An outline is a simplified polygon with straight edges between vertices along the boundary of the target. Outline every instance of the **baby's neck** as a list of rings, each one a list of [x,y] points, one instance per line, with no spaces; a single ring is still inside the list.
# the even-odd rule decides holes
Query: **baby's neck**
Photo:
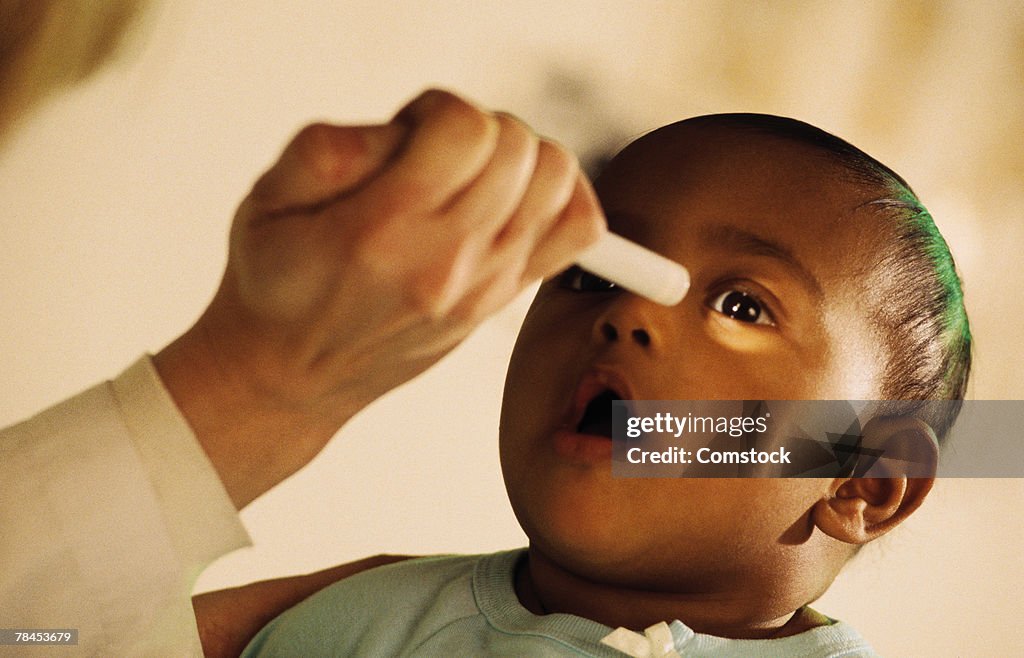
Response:
[[[530,548],[529,559],[522,562],[516,572],[515,589],[520,602],[534,614],[567,613],[590,619],[614,628],[620,626],[639,631],[662,621],[680,620],[696,632],[735,639],[763,639],[793,635],[827,623],[827,619],[807,607],[797,607],[790,610],[766,612],[766,616],[753,621],[736,611],[749,609],[749,598],[724,592],[697,596],[685,593],[671,593],[629,589],[586,580],[563,569],[534,548]]]

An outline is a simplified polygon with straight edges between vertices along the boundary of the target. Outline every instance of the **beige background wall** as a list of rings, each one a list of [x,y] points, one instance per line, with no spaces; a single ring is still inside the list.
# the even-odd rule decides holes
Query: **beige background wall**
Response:
[[[0,155],[0,244],[0,355],[5,381],[0,398],[0,423],[7,424],[117,371],[140,352],[157,350],[195,319],[215,289],[224,260],[226,233],[235,205],[293,132],[309,120],[379,121],[426,85],[450,86],[487,105],[512,110],[584,153],[656,125],[694,113],[745,110],[794,115],[846,137],[905,174],[937,218],[963,271],[977,347],[973,397],[1023,399],[1020,252],[1024,247],[1024,12],[1017,2],[652,2],[542,1],[352,2],[205,2],[176,0],[158,9],[134,54],[38,114]],[[307,571],[379,552],[479,552],[524,543],[504,496],[496,454],[496,423],[504,367],[526,298],[483,328],[444,364],[378,403],[350,424],[311,466],[243,512],[256,546],[223,559],[202,577],[202,590],[269,576]],[[913,520],[855,561],[818,607],[853,623],[887,656],[1011,655],[1023,650],[1022,481],[945,480]]]

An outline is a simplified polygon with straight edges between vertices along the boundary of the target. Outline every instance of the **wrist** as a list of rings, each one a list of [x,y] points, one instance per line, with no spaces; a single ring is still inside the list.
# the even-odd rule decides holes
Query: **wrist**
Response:
[[[233,502],[239,509],[301,468],[315,457],[342,425],[365,405],[345,402],[341,394],[330,402],[320,399],[304,399],[296,393],[302,385],[282,392],[267,383],[280,376],[280,369],[267,368],[275,373],[271,378],[261,369],[268,363],[253,350],[226,350],[202,318],[197,324],[154,356],[153,363],[162,381],[216,470]]]

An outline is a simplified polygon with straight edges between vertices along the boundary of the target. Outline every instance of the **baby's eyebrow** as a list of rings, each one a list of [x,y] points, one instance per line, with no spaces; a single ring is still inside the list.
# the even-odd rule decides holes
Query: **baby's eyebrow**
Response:
[[[718,250],[723,250],[743,254],[770,258],[779,262],[792,272],[799,281],[818,299],[824,296],[820,282],[788,248],[763,236],[732,225],[723,224],[701,228],[698,238],[704,248]]]

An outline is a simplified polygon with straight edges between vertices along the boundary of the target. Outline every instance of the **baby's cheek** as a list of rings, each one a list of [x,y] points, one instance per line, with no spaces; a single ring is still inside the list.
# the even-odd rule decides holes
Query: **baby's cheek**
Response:
[[[810,365],[794,344],[785,340],[771,327],[751,327],[722,316],[712,315],[707,320],[708,349],[701,369],[705,392],[704,397],[708,399],[804,399],[813,391],[817,369]]]
[[[703,561],[705,567],[710,568],[723,557],[759,551],[776,539],[792,521],[791,506],[785,488],[767,478],[681,478],[677,479],[653,479],[645,481],[649,489],[645,501],[647,531],[659,539],[673,539],[694,552],[686,558],[697,563]]]
[[[711,314],[707,317],[710,339],[725,349],[744,354],[759,355],[770,354],[773,350],[777,350],[781,340],[772,327],[745,324],[719,314]]]
[[[828,375],[822,377],[822,388],[819,397],[830,399],[867,400],[881,398],[885,371],[888,360],[881,338],[868,331],[858,331],[856,327],[838,323],[832,330],[833,339],[826,369]]]

